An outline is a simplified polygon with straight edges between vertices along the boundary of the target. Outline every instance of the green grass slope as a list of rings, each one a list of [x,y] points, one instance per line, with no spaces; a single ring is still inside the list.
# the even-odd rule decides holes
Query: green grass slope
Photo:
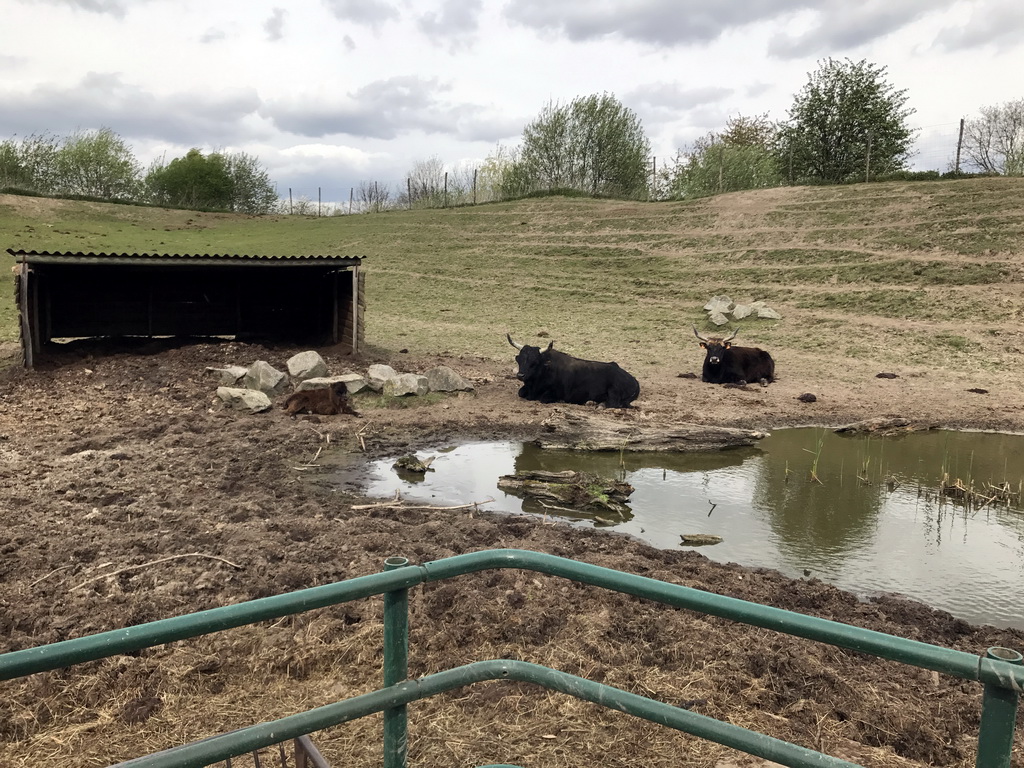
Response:
[[[786,188],[737,193],[688,202],[656,203],[549,198],[448,210],[408,211],[326,218],[250,217],[0,195],[0,244],[5,248],[99,251],[291,254],[326,253],[365,257],[367,276],[367,338],[375,346],[506,358],[505,332],[526,341],[545,331],[563,349],[576,355],[657,365],[692,340],[691,322],[708,331],[701,308],[710,296],[724,292],[737,301],[766,300],[783,315],[782,321],[744,320],[739,340],[795,354],[956,368],[997,370],[1013,363],[1024,306],[1024,179],[994,179]],[[0,339],[17,338],[12,288],[0,289]]]

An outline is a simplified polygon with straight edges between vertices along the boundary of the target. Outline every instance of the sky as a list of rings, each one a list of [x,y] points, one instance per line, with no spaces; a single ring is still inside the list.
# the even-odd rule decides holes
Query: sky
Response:
[[[920,129],[912,167],[946,170],[955,152],[959,119],[976,117],[980,108],[1024,98],[1024,4],[1018,0],[745,0],[275,0],[0,0],[0,141],[43,133],[60,136],[108,127],[127,142],[144,167],[157,158],[169,161],[191,148],[256,155],[283,197],[347,201],[352,189],[374,181],[400,192],[415,165],[436,158],[448,171],[465,173],[501,148],[516,148],[525,128],[549,103],[566,104],[576,97],[609,93],[640,118],[656,163],[663,163],[698,137],[724,128],[729,117],[763,115],[782,121],[808,77],[826,58],[862,60],[885,67],[888,83],[907,92],[911,127]]]

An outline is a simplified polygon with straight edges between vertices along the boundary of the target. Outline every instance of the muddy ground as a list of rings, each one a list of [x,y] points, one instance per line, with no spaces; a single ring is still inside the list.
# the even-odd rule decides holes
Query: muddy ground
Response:
[[[400,554],[418,563],[485,548],[510,547],[537,550],[975,653],[995,645],[1024,649],[1024,633],[976,626],[895,596],[865,602],[815,579],[791,580],[773,572],[713,563],[693,550],[660,550],[624,537],[526,516],[380,505],[322,480],[332,467],[466,439],[531,439],[552,407],[518,400],[509,360],[430,357],[370,350],[357,358],[323,349],[333,374],[361,370],[375,361],[413,372],[444,362],[475,382],[476,390],[418,407],[384,408],[361,401],[362,418],[238,414],[220,406],[208,367],[267,360],[281,369],[296,349],[223,342],[174,346],[155,342],[128,348],[85,344],[56,350],[33,372],[11,364],[0,373],[0,651],[13,650],[380,571],[384,558]],[[411,672],[418,675],[485,658],[510,657],[539,662],[869,765],[973,765],[981,687],[868,657],[539,575],[503,570],[426,586],[411,593]],[[99,766],[378,688],[382,609],[377,598],[41,675],[0,686],[0,765]],[[410,764],[471,766],[502,761],[534,766],[745,765],[747,758],[722,747],[529,686],[496,681],[410,707]],[[696,360],[641,379],[643,394],[624,419],[701,422],[763,429],[812,424],[835,426],[874,416],[896,415],[939,426],[1024,431],[1024,395],[1010,388],[987,395],[966,390],[984,383],[953,377],[877,379],[868,371],[836,381],[824,372],[749,390],[728,390],[678,376],[699,370]],[[374,717],[314,735],[333,765],[380,765],[380,718]],[[1024,766],[1024,724],[1019,721],[1014,766]],[[796,399],[804,391],[818,394],[815,404]]]

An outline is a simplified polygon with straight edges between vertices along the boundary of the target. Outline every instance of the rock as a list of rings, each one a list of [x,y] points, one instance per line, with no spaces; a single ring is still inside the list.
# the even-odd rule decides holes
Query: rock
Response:
[[[768,307],[761,307],[756,310],[758,318],[765,319],[781,319],[781,315],[776,311]]]
[[[709,314],[709,321],[718,326],[725,325],[729,323],[729,319],[722,312],[714,311]]]
[[[680,534],[681,545],[686,546],[701,546],[718,544],[724,540],[721,536],[707,534]]]
[[[430,466],[437,457],[432,457],[422,460],[418,459],[414,454],[408,454],[397,459],[393,465],[393,469],[408,472],[423,474],[429,471],[436,471]]]
[[[262,392],[268,395],[275,396],[281,394],[287,389],[288,381],[285,374],[277,370],[265,361],[257,361],[249,367],[244,377],[244,384],[245,388]]]
[[[447,366],[441,365],[427,371],[425,375],[427,379],[429,390],[438,392],[473,391],[473,385],[467,381],[452,369]]]
[[[288,372],[292,379],[303,381],[311,378],[326,377],[328,370],[327,365],[320,354],[312,350],[297,353],[287,361]]]
[[[368,386],[375,391],[381,392],[386,381],[394,378],[399,374],[390,366],[382,364],[374,364],[369,366],[367,374],[367,378]]]
[[[811,393],[804,393],[795,398],[801,402],[810,403],[816,402],[817,399],[815,395]]]
[[[746,318],[754,312],[754,308],[748,304],[738,304],[733,308],[732,313],[733,318],[737,319],[737,320]]]
[[[723,295],[718,295],[711,298],[703,308],[709,312],[728,312],[733,309],[734,304],[730,297]]]
[[[905,418],[899,417],[876,417],[837,428],[832,431],[838,434],[874,434],[882,436],[894,435],[918,431],[926,431],[936,427],[931,424],[916,424]]]
[[[393,397],[397,397],[411,395],[421,396],[426,394],[429,390],[427,379],[425,376],[417,374],[399,374],[385,381],[381,390],[384,395]]]
[[[206,371],[217,375],[219,384],[225,386],[235,386],[239,381],[248,371],[246,367],[232,365],[223,368],[213,367],[206,367]]]
[[[982,388],[969,388],[965,391],[977,394],[988,394],[989,390]]]
[[[661,451],[682,452],[705,451],[751,445],[769,435],[765,432],[683,423],[646,423],[603,414],[564,410],[556,408],[550,416],[541,423],[544,429],[535,442],[542,448],[548,449],[621,452],[636,451]]]
[[[314,389],[321,389],[328,388],[335,383],[340,382],[344,382],[348,390],[349,394],[355,394],[368,388],[367,380],[359,374],[343,374],[343,375],[331,377],[320,377],[310,378],[300,382],[296,388],[296,391],[302,391]]]
[[[246,411],[253,414],[269,410],[273,406],[270,398],[263,392],[252,389],[221,386],[217,390],[217,396],[224,402],[226,406],[235,410]]]
[[[889,372],[881,372],[876,374],[876,378],[887,379],[893,379],[898,378],[898,374],[893,373]]]

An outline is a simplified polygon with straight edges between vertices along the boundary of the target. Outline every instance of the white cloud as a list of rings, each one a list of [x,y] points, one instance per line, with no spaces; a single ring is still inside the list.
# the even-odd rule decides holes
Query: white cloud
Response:
[[[134,147],[144,165],[154,156],[229,147],[259,156],[281,188],[322,188],[344,197],[362,179],[398,185],[415,162],[435,155],[449,167],[486,157],[498,144],[517,145],[524,126],[549,102],[567,103],[577,96],[612,93],[640,116],[655,154],[662,159],[738,114],[784,119],[794,97],[823,57],[863,59],[885,68],[894,87],[906,90],[921,125],[946,128],[981,107],[1020,97],[1013,74],[1024,69],[1024,5],[1008,0],[864,0],[756,0],[746,4],[705,0],[510,0],[500,3],[466,0],[333,0],[291,4],[239,0],[0,0],[0,18],[17,18],[17,24],[0,24],[0,139],[41,131],[59,134],[108,126]],[[937,140],[936,156],[945,154],[945,138]]]

